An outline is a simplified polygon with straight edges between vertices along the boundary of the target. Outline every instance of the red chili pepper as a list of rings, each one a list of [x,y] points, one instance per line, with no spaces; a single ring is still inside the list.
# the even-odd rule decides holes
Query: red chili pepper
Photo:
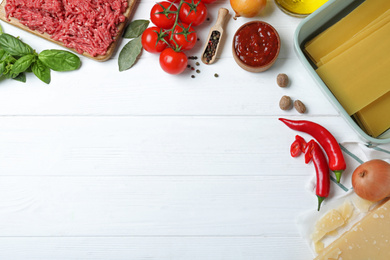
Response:
[[[337,141],[331,133],[326,129],[322,126],[316,123],[310,121],[302,120],[290,120],[282,118],[278,119],[289,127],[289,128],[309,134],[316,139],[325,151],[329,160],[329,167],[335,174],[338,183],[340,181],[342,172],[345,170],[346,166],[345,160],[340,147]]]
[[[308,163],[312,160],[314,164],[316,172],[316,194],[318,198],[318,212],[320,209],[321,203],[328,197],[330,189],[330,180],[329,169],[326,157],[318,143],[311,139],[307,144],[305,150],[305,162]]]
[[[306,141],[301,136],[297,135],[295,140],[292,144],[290,148],[290,153],[292,157],[296,157],[300,155],[301,153],[305,151],[306,143]]]

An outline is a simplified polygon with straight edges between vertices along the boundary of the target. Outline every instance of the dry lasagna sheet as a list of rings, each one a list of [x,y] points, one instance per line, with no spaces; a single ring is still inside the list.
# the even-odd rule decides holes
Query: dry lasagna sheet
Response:
[[[12,17],[18,19],[20,23],[37,32],[49,34],[52,39],[60,42],[66,47],[74,49],[81,54],[85,52],[93,57],[106,54],[109,47],[113,42],[118,34],[118,25],[126,21],[125,12],[128,6],[128,0],[6,0],[5,9],[7,19]]]

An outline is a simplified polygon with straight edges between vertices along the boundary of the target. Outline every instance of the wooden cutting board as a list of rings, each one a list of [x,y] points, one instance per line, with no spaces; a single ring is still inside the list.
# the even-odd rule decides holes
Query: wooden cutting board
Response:
[[[94,57],[84,51],[83,55],[94,60],[99,61],[104,61],[110,58],[114,52],[118,42],[118,40],[121,36],[131,15],[135,8],[135,4],[137,0],[128,0],[128,7],[124,14],[126,18],[124,22],[118,25],[118,34],[113,41],[109,47],[105,55],[99,55]],[[17,19],[12,17],[8,20],[6,16],[5,11],[6,0],[3,0],[0,6],[0,19],[10,24],[43,38],[50,41],[62,46],[72,51],[78,53],[75,49],[65,47],[62,42],[56,41],[51,39],[50,35],[46,33],[42,34],[34,30],[32,30],[20,23]]]

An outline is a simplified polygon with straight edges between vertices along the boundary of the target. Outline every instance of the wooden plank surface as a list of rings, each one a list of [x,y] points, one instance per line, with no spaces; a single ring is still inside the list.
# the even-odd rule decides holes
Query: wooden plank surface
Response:
[[[184,176],[214,175],[221,176],[286,176],[307,176],[313,174],[313,169],[290,157],[289,147],[297,132],[290,130],[275,117],[149,117],[106,117],[72,116],[62,117],[50,116],[30,117],[0,117],[0,147],[9,147],[5,150],[0,150],[0,176],[33,176],[37,174],[47,176],[169,176],[173,175]],[[341,118],[329,117],[321,117],[315,121],[324,125],[340,140],[356,140],[354,133]],[[306,139],[309,135],[302,134]],[[304,119],[312,120],[309,116]]]
[[[136,259],[147,259],[170,260],[174,259],[203,260],[237,260],[260,259],[270,259],[269,256],[274,260],[285,260],[287,254],[290,259],[310,259],[303,253],[307,247],[304,243],[295,237],[242,236],[232,237],[224,236],[210,237],[206,236],[194,237],[144,237],[140,236],[130,237],[62,237],[28,237],[16,238],[14,237],[0,238],[0,243],[2,246],[0,253],[0,258],[6,258],[11,255],[13,260],[19,260],[32,259],[36,260],[45,259],[71,260],[75,259],[94,260],[116,259],[121,260]],[[284,250],[279,250],[282,245]]]
[[[7,237],[18,236],[22,237],[37,236],[129,236],[133,235],[144,236],[259,236],[286,237],[297,236],[294,216],[305,210],[307,205],[312,205],[314,209],[317,203],[315,195],[304,190],[306,176],[265,176],[240,176],[207,176],[119,177],[113,176],[91,177],[43,176],[21,177],[5,176],[0,178],[0,184],[2,200],[0,206],[0,222],[1,236]],[[266,200],[273,200],[268,204]]]
[[[128,0],[128,6],[124,14],[123,14],[126,18],[125,22],[120,23],[118,26],[118,35],[115,37],[113,42],[109,46],[105,55],[101,55],[93,56],[86,52],[83,53],[83,55],[93,60],[98,61],[105,61],[109,59],[114,53],[117,46],[118,42],[121,38],[123,32],[129,19],[135,10],[136,4],[136,0]],[[19,28],[40,37],[44,39],[52,42],[58,45],[65,47],[63,43],[59,41],[53,40],[49,34],[45,33],[41,33],[31,29],[21,23],[18,19],[11,17],[7,17],[5,10],[6,0],[3,0],[0,5],[0,20],[1,20]],[[74,52],[79,53],[75,49],[71,48],[67,48]]]
[[[312,120],[326,126],[340,142],[359,140],[357,136],[324,96],[294,54],[293,39],[295,28],[303,20],[287,16],[269,0],[265,12],[256,18],[271,23],[278,31],[283,42],[278,60],[268,72],[258,74],[245,72],[235,64],[231,51],[232,36],[237,28],[251,19],[241,18],[231,19],[232,11],[227,0],[219,0],[208,6],[208,20],[197,28],[199,40],[188,55],[199,56],[210,27],[215,23],[218,9],[224,7],[230,10],[230,18],[226,25],[226,37],[217,61],[211,66],[190,64],[202,72],[196,74],[190,69],[177,76],[168,75],[159,68],[158,55],[143,52],[131,70],[119,72],[117,67],[119,51],[128,41],[121,40],[109,60],[100,63],[81,55],[82,67],[76,71],[60,73],[53,71],[51,85],[46,85],[30,73],[25,84],[11,80],[0,80],[0,259],[25,260],[81,259],[182,260],[308,260],[314,257],[298,231],[295,220],[298,215],[317,206],[316,197],[304,187],[314,174],[314,166],[303,163],[303,158],[290,158],[289,147],[296,134],[278,121],[278,117]],[[10,24],[1,22],[4,32],[18,36],[39,52],[45,49],[59,48],[57,44],[43,39]],[[284,94],[302,100],[307,106],[308,112],[302,115],[293,110],[281,111],[277,103]],[[136,3],[137,9],[130,19],[148,19],[155,0],[143,0]],[[277,73],[287,73],[293,84],[283,89],[276,85]]]

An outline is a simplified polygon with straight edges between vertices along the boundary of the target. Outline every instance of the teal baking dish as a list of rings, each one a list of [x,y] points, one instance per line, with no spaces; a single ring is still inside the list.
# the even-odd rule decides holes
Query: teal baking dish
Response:
[[[345,110],[315,71],[316,67],[306,55],[303,50],[305,43],[313,37],[341,19],[364,1],[365,0],[329,0],[329,1],[313,13],[304,19],[298,26],[294,35],[294,49],[299,59],[320,88],[323,93],[339,112],[342,116],[357,133],[361,139],[363,139],[369,145],[376,145],[386,143],[390,143],[390,129],[376,138],[373,137],[364,132],[357,123]]]

